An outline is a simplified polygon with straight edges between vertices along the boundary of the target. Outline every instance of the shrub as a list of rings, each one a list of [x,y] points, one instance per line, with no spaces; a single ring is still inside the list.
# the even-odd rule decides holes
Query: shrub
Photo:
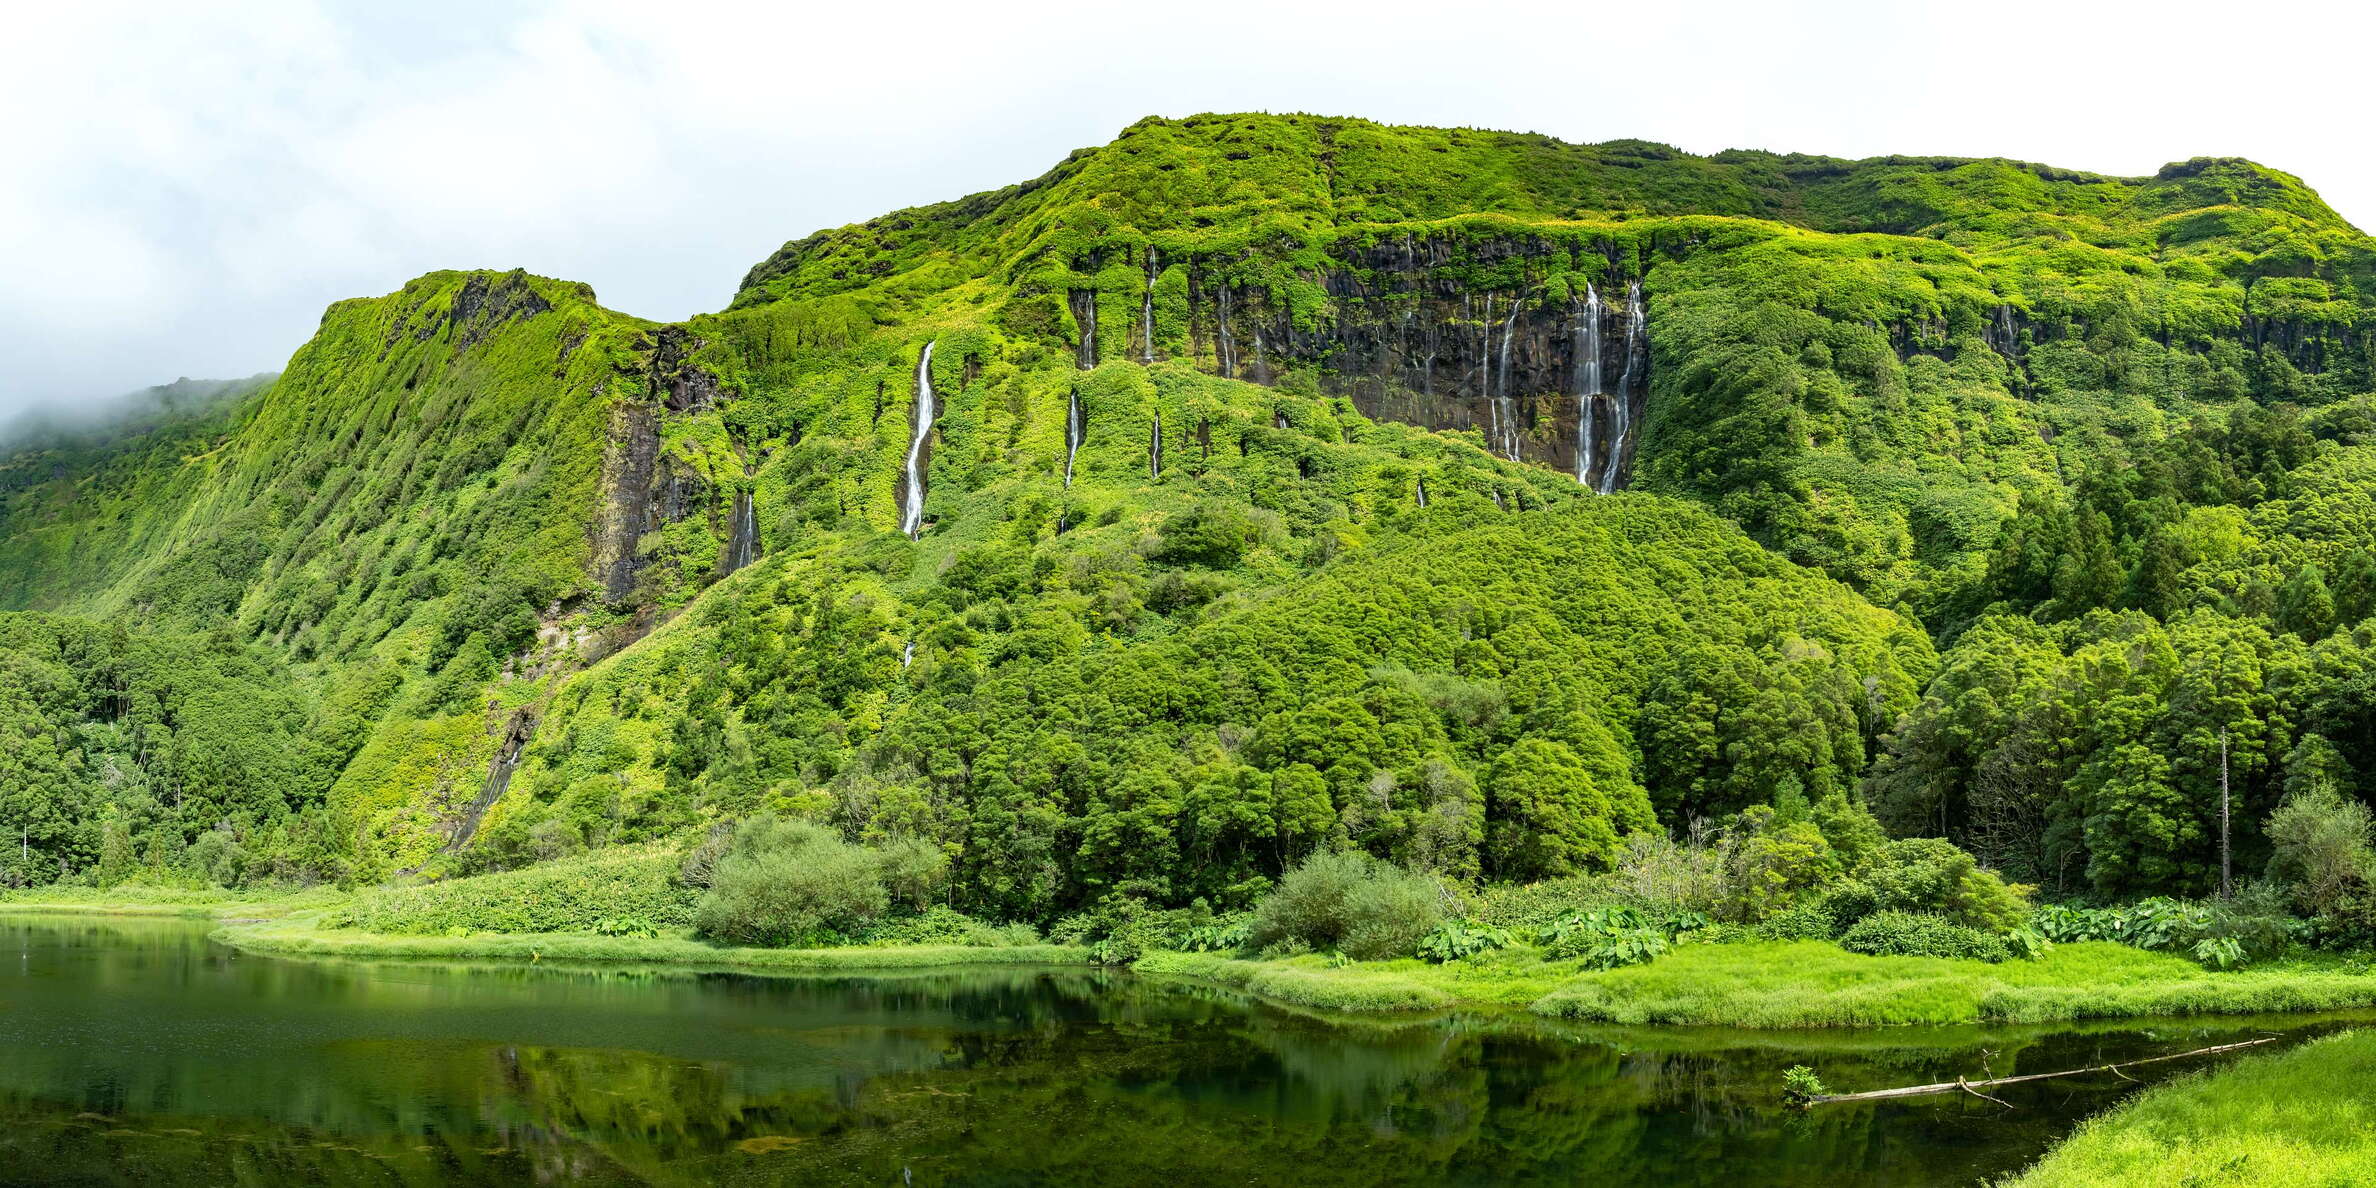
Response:
[[[1265,951],[1298,944],[1307,950],[1340,951],[1362,960],[1409,955],[1446,914],[1443,890],[1435,879],[1403,870],[1356,852],[1316,853],[1282,879],[1279,885],[1255,910],[1249,941]]]
[[[1756,806],[1741,812],[1728,832],[1723,862],[1724,886],[1722,909],[1727,919],[1753,924],[1798,904],[1821,887],[1836,881],[1843,872],[1839,859],[1817,827],[1810,822],[1785,820],[1770,806]]]
[[[1376,960],[1415,955],[1419,944],[1446,916],[1445,895],[1437,880],[1382,863],[1373,867],[1371,876],[1355,885],[1347,902],[1351,917],[1340,948],[1343,953],[1358,960]]]
[[[1251,917],[1243,912],[1174,930],[1170,947],[1185,952],[1233,952],[1249,947],[1253,933]]]
[[[711,869],[709,890],[696,909],[695,924],[707,935],[744,944],[775,946],[831,944],[859,936],[891,911],[896,887],[902,908],[920,905],[945,871],[946,856],[922,843],[896,843],[882,850],[853,845],[828,828],[808,822],[762,817],[743,822]]]
[[[1669,950],[1675,932],[1705,927],[1707,919],[1694,913],[1679,913],[1662,919],[1632,907],[1620,906],[1571,913],[1538,930],[1536,938],[1549,960],[1579,960],[1586,969],[1602,970],[1647,961]]]
[[[1755,926],[1752,931],[1757,938],[1775,940],[1829,940],[1838,934],[1832,915],[1818,904],[1805,904],[1777,913]]]
[[[1882,908],[1879,896],[1869,884],[1859,880],[1849,880],[1826,889],[1814,899],[1812,906],[1828,918],[1831,928],[1831,936],[1836,936]]]
[[[1444,963],[1463,959],[1509,946],[1515,939],[1508,930],[1472,919],[1456,919],[1443,922],[1421,940],[1418,946],[1419,957],[1432,962]]]
[[[1996,873],[1980,868],[1972,855],[1942,838],[1908,838],[1888,843],[1867,876],[1876,902],[1881,909],[1941,915],[1969,927],[1996,933],[2018,925],[2030,914],[2026,888],[2006,884]]]
[[[1842,948],[1861,954],[1975,959],[1993,963],[2007,961],[2011,951],[2002,939],[1935,914],[1883,910],[1857,923],[1839,941]]]
[[[2376,846],[2371,846],[2371,811],[2366,805],[2344,798],[2323,782],[2288,796],[2266,822],[2272,850],[2267,869],[2270,878],[2286,888],[2296,906],[2309,915],[2335,917],[2366,897],[2370,885],[2376,882]]]
[[[1489,887],[1476,897],[1474,916],[1481,923],[1501,928],[1529,930],[1539,928],[1567,913],[1610,902],[1612,892],[1602,876],[1568,876],[1527,884],[1506,884]],[[1646,845],[1652,835],[1645,835],[1638,840]]]

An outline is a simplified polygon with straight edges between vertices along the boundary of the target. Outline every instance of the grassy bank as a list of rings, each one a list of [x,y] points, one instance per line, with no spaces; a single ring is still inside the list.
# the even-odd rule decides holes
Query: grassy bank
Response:
[[[1144,957],[1131,967],[1141,974],[1202,979],[1290,1005],[1338,1011],[1406,1011],[1458,1006],[1525,1006],[1577,976],[1572,966],[1542,962],[1530,953],[1497,954],[1466,962],[1434,964],[1413,959],[1338,963],[1317,954],[1274,960],[1249,960],[1216,953],[1155,952]]]
[[[1544,962],[1531,952],[1507,952],[1441,966],[1418,961],[1338,962],[1316,955],[1265,961],[1210,954],[1153,952],[1134,965],[1143,974],[1204,979],[1289,1005],[1344,1011],[1404,1011],[1459,1006],[1528,1006],[1546,1016],[1591,1023],[1639,1026],[1697,1025],[1768,1029],[2063,1023],[2078,1020],[2331,1011],[2376,1006],[2376,978],[2329,964],[2293,964],[2217,973],[2181,958],[2101,942],[2060,946],[2038,960],[1992,964],[1969,960],[1856,955],[1824,941],[1683,945],[1651,963],[1602,972],[1582,972],[1574,962]]]
[[[276,918],[295,912],[328,908],[346,902],[349,894],[329,886],[281,891],[241,891],[133,886],[100,889],[52,886],[0,893],[0,912],[242,919]]]
[[[246,951],[287,956],[329,956],[386,959],[507,960],[667,964],[813,972],[909,969],[967,965],[1043,965],[1087,963],[1086,949],[1048,944],[996,946],[928,945],[865,946],[825,949],[774,949],[719,946],[683,934],[648,937],[606,936],[586,933],[483,934],[460,936],[397,935],[323,926],[319,916],[307,914],[282,920],[224,927],[213,934],[214,939]]]
[[[2376,978],[2330,965],[2291,964],[2215,973],[2183,958],[2106,943],[2064,944],[2037,960],[1991,964],[1968,960],[1854,955],[1826,942],[1686,945],[1649,964],[1578,976],[1536,1003],[1535,1010],[1565,1018],[1626,1024],[1680,1024],[1781,1028],[2057,1021],[2081,1019],[2331,1010],[2376,1005]]]
[[[2231,1066],[2156,1087],[2123,1106],[2088,1123],[2008,1188],[2090,1188],[2100,1185],[2165,1184],[2209,1188],[2225,1185],[2336,1185],[2376,1183],[2376,1057],[2376,1032],[2360,1031],[2331,1036],[2283,1053],[2245,1059]]]

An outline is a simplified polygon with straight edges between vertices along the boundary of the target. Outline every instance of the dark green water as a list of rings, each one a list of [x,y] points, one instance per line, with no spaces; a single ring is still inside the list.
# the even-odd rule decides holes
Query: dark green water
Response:
[[[2014,1112],[1962,1097],[1794,1114],[1778,1104],[1780,1069],[1807,1062],[1839,1089],[1926,1082],[1991,1066],[2000,1075],[2194,1047],[2267,1029],[2231,1021],[2098,1030],[1975,1030],[1800,1034],[1585,1030],[1505,1014],[1393,1022],[1328,1020],[1262,1006],[1228,993],[1074,970],[823,979],[281,960],[246,956],[209,943],[197,923],[0,916],[0,1183],[277,1184],[625,1183],[954,1184],[1322,1184],[1964,1185],[2026,1165],[2079,1118],[2114,1103],[2130,1086],[2106,1076],[2010,1093]],[[2285,1029],[2322,1030],[2337,1020],[2291,1019]]]

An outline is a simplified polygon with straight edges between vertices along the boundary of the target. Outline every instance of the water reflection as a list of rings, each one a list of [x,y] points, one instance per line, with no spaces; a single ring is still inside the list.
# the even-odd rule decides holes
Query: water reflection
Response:
[[[2026,1087],[2011,1114],[1968,1098],[1790,1113],[1778,1107],[1779,1070],[1804,1061],[1844,1088],[2064,1067],[2197,1045],[2267,1028],[2326,1029],[2342,1017],[2083,1027],[1790,1034],[1573,1027],[1515,1015],[1348,1021],[1261,1006],[1230,992],[1082,970],[990,970],[861,978],[763,978],[721,973],[288,961],[243,956],[206,942],[202,925],[168,921],[0,918],[0,1179],[4,1183],[443,1184],[565,1179],[598,1183],[1419,1183],[1892,1184],[1963,1183],[2025,1164],[2073,1123],[2132,1087],[2113,1077]]]

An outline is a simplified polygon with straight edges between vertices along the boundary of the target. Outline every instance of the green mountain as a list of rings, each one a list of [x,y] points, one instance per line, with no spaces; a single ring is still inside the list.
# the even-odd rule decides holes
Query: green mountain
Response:
[[[0,606],[0,814],[21,836],[0,878],[119,877],[145,865],[221,878],[382,878],[518,865],[771,810],[944,848],[962,908],[1041,919],[1117,889],[1238,904],[1314,846],[1347,845],[1480,878],[1529,878],[1598,868],[1630,831],[1858,793],[1904,832],[1942,833],[2055,890],[2188,891],[2208,885],[2217,742],[2246,848],[2289,779],[2358,789],[2376,769],[2366,617],[2376,605],[2370,243],[2293,177],[2238,160],[2197,159],[2146,178],[2105,178],[2010,161],[1718,154],[1292,115],[1146,120],[1029,183],[807,237],[757,265],[725,311],[663,326],[602,309],[586,287],[517,273],[433,273],[384,298],[340,302],[270,386],[95,442],[28,442],[0,461]]]

